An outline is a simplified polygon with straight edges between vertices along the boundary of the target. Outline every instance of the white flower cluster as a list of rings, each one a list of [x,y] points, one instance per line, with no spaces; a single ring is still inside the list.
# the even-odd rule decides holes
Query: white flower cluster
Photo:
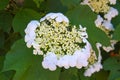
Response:
[[[27,46],[29,49],[32,45],[34,49],[33,52],[33,54],[43,55],[44,58],[43,59],[42,64],[43,68],[48,69],[52,71],[56,70],[58,66],[59,67],[63,67],[66,69],[70,68],[71,67],[75,67],[79,69],[83,68],[84,67],[88,70],[85,72],[85,76],[89,76],[86,74],[89,73],[91,74],[95,72],[96,71],[98,71],[102,68],[100,67],[99,69],[96,67],[101,65],[99,64],[101,59],[98,56],[98,62],[96,62],[96,58],[95,53],[93,56],[93,50],[90,43],[87,40],[88,36],[86,32],[86,28],[82,28],[81,24],[79,27],[79,29],[76,29],[76,26],[71,26],[69,23],[69,22],[68,18],[61,13],[49,13],[44,17],[40,19],[40,22],[35,20],[32,21],[28,24],[26,29],[25,30],[26,35],[25,36],[25,41],[27,45]],[[89,70],[91,69],[88,67],[93,67],[94,65],[95,67],[94,71],[90,72]],[[83,47],[81,47],[81,44],[84,43]]]
[[[83,5],[88,5],[94,12],[98,13],[103,12],[101,13],[106,13],[110,8],[109,4],[110,5],[115,5],[116,4],[116,0],[82,0],[84,1],[80,3]]]
[[[112,7],[110,7],[109,11],[104,15],[104,19],[99,15],[98,14],[96,21],[95,19],[95,23],[96,27],[99,27],[100,28],[107,33],[107,32],[112,31],[114,31],[114,28],[111,22],[112,18],[116,17],[118,14],[118,13],[117,9],[116,9]]]
[[[109,33],[110,31],[114,31],[114,28],[111,22],[112,18],[116,17],[118,14],[118,13],[117,9],[116,9],[112,7],[110,7],[110,5],[114,5],[116,4],[116,0],[82,0],[84,1],[80,3],[83,5],[88,5],[94,12],[99,13],[103,13],[104,14],[102,18],[100,15],[98,15],[96,21],[95,19],[95,23],[96,27],[98,27],[103,30],[106,34],[111,35]],[[111,4],[109,5],[107,4]]]
[[[95,19],[95,23],[96,27],[103,27],[108,30],[110,31],[114,30],[114,28],[111,22],[112,21],[105,20],[99,15],[98,14],[96,21]]]

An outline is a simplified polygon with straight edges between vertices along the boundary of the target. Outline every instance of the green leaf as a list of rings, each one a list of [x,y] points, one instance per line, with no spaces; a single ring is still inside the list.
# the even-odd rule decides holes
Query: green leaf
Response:
[[[7,8],[7,6],[9,2],[9,0],[0,0],[0,10],[3,10],[6,6]]]
[[[87,6],[80,5],[78,6],[73,9],[68,11],[67,14],[67,15],[70,20],[72,24],[77,25],[82,25],[82,26],[87,28],[88,38],[88,39],[92,45],[95,51],[97,51],[95,44],[98,42],[99,42],[104,45],[106,46],[110,44],[109,39],[105,33],[101,30],[95,26],[94,22],[97,17],[97,15],[91,11],[91,9]]]
[[[15,71],[11,70],[9,71],[8,71],[0,73],[0,79],[5,80],[12,80],[13,77],[15,73]]]
[[[94,73],[92,77],[96,78],[93,80],[108,80],[108,72],[103,70],[101,70],[101,71]]]
[[[117,80],[115,79],[120,78],[120,71],[111,71],[109,76],[108,80]]]
[[[51,71],[43,69],[42,64],[41,66],[42,56],[33,55],[32,53],[32,49],[27,48],[25,44],[23,39],[20,39],[22,40],[18,40],[17,43],[16,41],[9,52],[7,53],[5,63],[4,61],[4,66],[2,71],[15,70],[16,72],[15,76],[14,76],[13,80],[58,80],[59,76],[59,69],[58,69],[55,71]]]
[[[110,71],[109,80],[114,80],[118,78],[119,78],[120,74],[120,57],[114,57],[110,58],[109,57],[106,61],[105,59],[103,66],[105,70],[109,70]]]
[[[67,8],[71,8],[75,6],[79,5],[81,0],[61,0],[61,1],[63,5],[69,7]]]
[[[103,65],[105,70],[112,70],[110,71],[119,70],[120,68],[120,60],[119,62],[120,59],[115,57],[111,57],[113,58],[107,58],[109,59],[105,60]]]
[[[63,6],[60,0],[48,0],[44,2],[46,4],[41,4],[41,7],[45,6],[45,7],[44,11],[46,9],[47,12],[59,12],[63,13],[66,12],[67,8],[68,7]]]
[[[63,69],[62,68],[59,80],[78,80],[77,71],[77,69],[75,68],[71,68],[67,70]]]
[[[40,14],[35,11],[31,9],[23,9],[19,11],[15,16],[13,22],[13,27],[15,31],[16,32],[20,32],[20,33],[23,37],[25,35],[24,30],[27,26],[28,23],[32,20],[39,20],[40,18]]]
[[[117,9],[119,14],[115,17],[112,19],[112,25],[113,23],[114,27],[117,27],[120,23],[120,1],[117,0],[115,1],[117,1],[116,4],[117,5],[112,6],[116,9]]]
[[[40,4],[45,0],[32,0],[36,3],[37,7],[40,7]]]
[[[120,80],[120,78],[115,79],[118,80]]]
[[[113,39],[118,40],[120,40],[120,23],[116,28],[113,35]]]
[[[4,57],[1,53],[0,56],[0,72],[2,70],[5,58],[5,55]]]
[[[3,48],[5,40],[5,38],[3,30],[0,29],[0,48]]]
[[[35,2],[32,0],[24,0],[24,2],[23,7],[26,8],[33,9],[34,10],[38,10],[38,9]],[[40,6],[40,8],[41,8],[41,7]]]
[[[0,11],[0,28],[2,28],[5,32],[9,32],[12,25],[12,21],[13,19],[12,15],[8,12],[2,11]]]

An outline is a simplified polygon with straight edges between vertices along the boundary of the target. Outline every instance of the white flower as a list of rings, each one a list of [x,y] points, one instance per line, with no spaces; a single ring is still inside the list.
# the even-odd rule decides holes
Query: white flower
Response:
[[[58,22],[60,22],[64,21],[68,23],[69,23],[69,22],[68,18],[61,13],[57,13],[57,16],[55,20]]]
[[[34,20],[32,21],[28,24],[26,29],[25,30],[26,35],[25,36],[25,42],[27,43],[27,47],[30,48],[32,45],[34,41],[36,35],[35,34],[35,30],[40,24],[38,21]]]
[[[39,54],[37,55],[43,55],[43,52],[39,49],[34,49],[33,52],[34,56],[35,55]]]
[[[102,58],[101,54],[100,47],[102,47],[102,44],[98,43],[96,43],[96,46],[98,50],[98,62],[101,62]]]
[[[80,26],[79,24],[79,30],[77,30],[77,27],[69,24],[69,22],[68,18],[61,13],[49,13],[44,17],[40,19],[40,22],[36,21],[35,20],[30,22],[25,30],[26,35],[25,36],[25,41],[28,47],[30,48],[31,46],[35,49],[33,49],[33,54],[37,55],[41,55],[45,56],[43,58],[42,64],[43,68],[48,69],[52,71],[56,70],[58,65],[58,67],[62,67],[66,69],[67,69],[71,67],[76,67],[79,69],[83,67],[85,67],[89,66],[89,59],[91,55],[91,51],[92,49],[91,45],[87,40],[88,36],[86,30],[86,28],[82,28],[81,24]],[[79,44],[80,43],[85,43],[85,45],[84,47],[80,47]],[[68,30],[69,25],[70,27],[74,27],[70,30]],[[52,24],[47,24],[47,20]],[[95,64],[96,71],[100,70],[98,68],[97,69]]]
[[[77,63],[77,56],[73,55],[70,55],[69,58],[69,66],[71,67],[75,67]]]
[[[31,22],[30,20],[30,24],[29,22],[26,29],[25,28],[25,33],[28,33],[35,30],[40,24],[37,20],[32,20]]]
[[[90,57],[91,51],[90,53],[91,47],[91,46],[89,42],[84,38],[83,37],[83,42],[87,43],[86,44],[86,45],[83,49],[75,51],[74,55],[77,56],[77,60],[76,67],[79,69],[83,67],[89,66],[88,65],[88,58]]]
[[[61,67],[65,67],[63,68],[68,69],[70,67],[69,64],[69,55],[64,55],[62,58],[61,56],[57,63],[58,66]]]
[[[83,28],[80,24],[79,27],[81,32],[80,33],[80,37],[83,38],[88,38],[88,35],[86,31],[86,28]]]
[[[86,5],[87,4],[88,5],[89,4],[89,0],[82,0],[84,1],[79,4]]]
[[[32,41],[27,41],[27,44],[26,44],[29,49],[32,45]]]
[[[32,45],[34,49],[33,52],[34,56],[35,55],[39,54],[37,55],[43,55],[43,53],[40,49],[40,45],[34,41],[33,43],[32,41]]]
[[[57,66],[56,68],[57,61],[57,57],[56,54],[52,53],[53,52],[48,52],[45,56],[43,62],[42,60],[42,64],[43,68],[48,69],[52,71],[56,70]]]
[[[102,26],[101,25],[103,21],[103,18],[99,15],[97,15],[97,20],[96,18],[95,23],[96,27]]]
[[[118,10],[112,7],[110,7],[110,9],[107,14],[104,15],[104,19],[105,18],[109,21],[111,21],[111,19],[118,15]]]
[[[88,64],[88,58],[89,54],[84,51],[86,50],[77,50],[77,52],[76,50],[74,54],[77,58],[76,68],[77,67],[79,69],[83,67],[86,67]]]
[[[84,76],[86,76],[90,77],[92,74],[93,72],[94,74],[94,70],[93,66],[91,66],[84,72]]]
[[[116,40],[110,40],[111,45],[106,47],[104,45],[103,48],[106,52],[110,52],[110,51],[115,49],[114,46],[117,42]]]
[[[109,51],[114,50],[114,48],[110,46],[107,47],[103,46],[103,49],[107,52],[111,52]]]
[[[63,21],[69,23],[69,22],[68,18],[61,13],[48,13],[46,16],[40,19],[40,22],[44,21],[45,19],[49,20],[50,19],[54,19],[58,22],[62,22]]]
[[[100,50],[101,45],[102,46],[100,43],[96,43],[96,46],[98,50],[99,55],[98,56],[98,61],[96,62],[92,65],[90,65],[88,69],[84,72],[84,76],[89,76],[89,77],[95,72],[101,71],[99,70],[103,68],[101,62],[102,58]]]
[[[40,19],[40,22],[44,21],[46,19],[51,19],[49,18],[54,19],[56,17],[54,13],[48,13],[46,16]],[[54,15],[54,16],[53,17],[53,15]]]
[[[112,30],[114,30],[114,28],[111,22],[106,20],[104,20],[102,24],[102,26],[103,26],[107,29],[111,31]]]
[[[31,32],[27,32],[25,36],[25,42],[32,41],[35,39],[35,32],[33,31],[29,31]]]
[[[116,0],[108,0],[111,2],[109,3],[115,5],[116,4]]]
[[[98,62],[95,63],[88,68],[84,73],[84,76],[88,76],[89,77],[95,72],[101,71],[99,70],[102,69],[102,65]]]
[[[98,62],[94,64],[93,67],[95,71],[96,72],[101,71],[99,70],[103,68],[101,63]]]
[[[87,40],[86,38],[83,38],[83,42],[86,43],[85,47],[83,49],[84,53],[88,54],[88,58],[90,56],[92,47],[91,46],[91,45]]]

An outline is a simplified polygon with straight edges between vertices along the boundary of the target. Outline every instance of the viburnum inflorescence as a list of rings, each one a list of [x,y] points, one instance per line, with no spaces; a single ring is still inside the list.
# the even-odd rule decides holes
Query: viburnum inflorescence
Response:
[[[95,23],[96,27],[100,28],[102,30],[109,36],[111,36],[111,32],[115,31],[114,30],[114,27],[112,23],[111,22],[112,18],[116,17],[118,14],[118,10],[110,6],[113,5],[114,5],[118,2],[115,0],[82,0],[84,1],[80,3],[83,5],[88,5],[92,10],[93,11],[97,13],[98,15],[96,21],[95,19]],[[101,14],[102,12],[102,16]]]
[[[109,5],[115,5],[116,4],[116,0],[82,0],[84,1],[80,4],[87,5],[95,12],[98,13],[107,13],[109,11],[110,7]]]
[[[48,69],[52,71],[56,70],[57,67],[63,67],[66,69],[70,68],[71,67],[75,67],[79,69],[80,69],[83,67],[87,70],[90,66],[95,65],[97,61],[99,61],[99,63],[98,64],[102,66],[100,62],[101,59],[99,60],[97,60],[95,53],[92,48],[90,42],[89,44],[88,39],[87,41],[88,36],[86,32],[86,28],[83,28],[80,24],[79,27],[78,27],[74,25],[69,24],[69,22],[68,18],[61,13],[49,13],[44,17],[39,20],[41,21],[34,20],[30,22],[25,30],[26,35],[25,36],[25,42],[27,43],[27,47],[30,48],[32,45],[34,49],[33,52],[33,54],[37,55],[43,55],[44,58],[43,59],[42,64],[43,68]],[[98,71],[103,67],[98,67],[97,71]],[[91,73],[92,72],[88,73],[91,74],[95,72],[97,70],[93,70],[95,71]],[[87,75],[85,72],[85,76],[89,76],[91,75]],[[99,57],[101,56],[100,54]],[[88,70],[87,73],[89,72]]]

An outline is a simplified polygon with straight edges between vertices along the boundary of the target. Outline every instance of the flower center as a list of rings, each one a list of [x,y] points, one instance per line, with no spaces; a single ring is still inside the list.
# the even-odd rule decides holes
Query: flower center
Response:
[[[79,50],[85,46],[85,43],[83,43],[80,32],[81,32],[79,28],[78,30],[76,26],[73,26],[69,25],[69,23],[62,21],[63,22],[58,22],[53,19],[48,19],[50,20],[45,19],[44,21],[40,22],[40,27],[39,25],[35,31],[36,35],[35,42],[37,42],[40,46],[40,50],[44,52],[42,53],[53,52],[56,54],[64,55],[67,54],[71,54],[71,55],[77,50]]]

